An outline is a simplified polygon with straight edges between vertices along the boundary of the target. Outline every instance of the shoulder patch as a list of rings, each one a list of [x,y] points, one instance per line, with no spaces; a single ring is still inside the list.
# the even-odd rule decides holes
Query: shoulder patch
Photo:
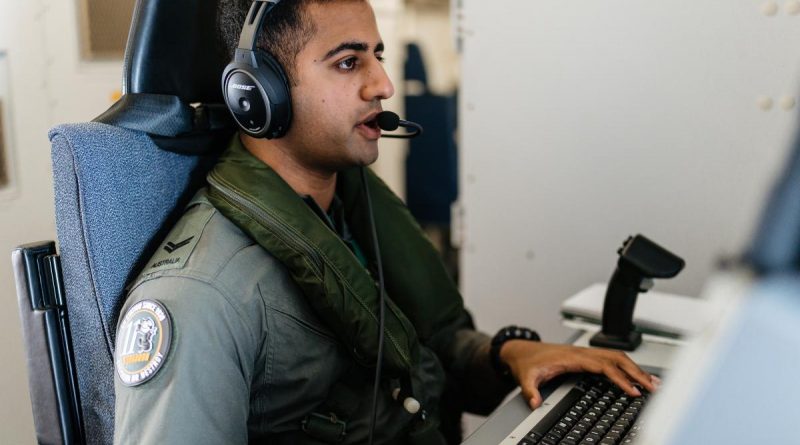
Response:
[[[117,334],[115,353],[115,367],[118,375],[123,384],[127,386],[137,386],[144,383],[154,377],[163,366],[169,352],[172,334],[171,317],[165,306],[156,300],[143,300],[136,303],[128,309],[121,320]]]
[[[150,260],[142,273],[147,274],[170,269],[178,269],[183,268],[198,242],[205,227],[216,210],[212,206],[200,205],[195,207],[181,219],[171,231],[164,242]]]

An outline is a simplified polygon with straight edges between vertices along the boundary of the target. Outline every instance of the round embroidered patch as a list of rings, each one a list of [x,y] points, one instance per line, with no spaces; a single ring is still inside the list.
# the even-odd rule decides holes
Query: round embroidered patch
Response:
[[[119,377],[125,386],[136,386],[144,383],[152,378],[163,365],[170,349],[171,331],[171,322],[169,313],[160,302],[153,300],[142,300],[129,308],[121,321],[116,340],[115,365]]]

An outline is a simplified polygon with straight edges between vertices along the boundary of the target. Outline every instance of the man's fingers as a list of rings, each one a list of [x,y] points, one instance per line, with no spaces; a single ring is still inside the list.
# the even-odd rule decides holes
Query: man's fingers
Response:
[[[659,388],[662,383],[661,379],[658,377],[654,375],[651,375],[651,382],[657,390]]]
[[[617,365],[630,376],[632,380],[640,384],[649,391],[653,392],[657,389],[650,374],[644,371],[626,356]]]
[[[603,368],[603,373],[614,383],[629,395],[636,397],[638,397],[642,395],[640,391],[635,387],[631,383],[625,374],[614,364],[611,364]]]
[[[530,397],[527,399],[532,410],[536,409],[536,408],[540,407],[543,401],[540,393],[538,388],[534,387],[530,389]]]
[[[521,386],[522,395],[528,402],[531,408],[531,409],[535,409],[542,405],[542,398],[540,393],[538,389],[538,379],[527,379]]]

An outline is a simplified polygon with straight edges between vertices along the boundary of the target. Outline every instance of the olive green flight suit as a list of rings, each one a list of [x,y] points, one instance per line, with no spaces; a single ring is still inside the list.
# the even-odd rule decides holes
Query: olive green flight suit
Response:
[[[202,190],[133,284],[121,314],[142,300],[155,300],[165,307],[171,318],[171,342],[163,363],[148,382],[128,387],[117,376],[115,380],[116,398],[115,443],[126,444],[176,443],[199,444],[242,443],[297,443],[301,421],[324,404],[336,382],[362,375],[346,349],[318,319],[282,264],[237,228],[208,202]],[[379,398],[376,443],[403,443],[413,418],[383,390]],[[355,392],[361,402],[347,423],[347,433],[341,443],[366,443],[373,384],[368,374]],[[423,370],[418,377],[435,395],[443,392],[444,374],[439,360],[429,349],[423,348]],[[451,357],[471,357],[489,341],[486,336],[473,330],[462,330]],[[423,406],[439,401],[422,399]]]

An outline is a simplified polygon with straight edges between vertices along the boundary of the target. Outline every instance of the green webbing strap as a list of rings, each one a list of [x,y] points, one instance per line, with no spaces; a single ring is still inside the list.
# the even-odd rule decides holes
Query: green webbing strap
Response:
[[[208,195],[209,201],[226,217],[286,266],[292,278],[302,291],[311,307],[321,319],[347,347],[355,361],[366,367],[375,366],[378,332],[378,288],[375,282],[340,238],[326,226],[277,173],[244,149],[237,137],[231,147],[220,159],[208,177],[211,186]],[[405,375],[418,363],[419,345],[413,324],[392,300],[390,295],[386,303],[384,367],[388,375]],[[445,298],[439,298],[440,305],[433,304],[425,318],[432,319],[451,316],[447,309],[461,307],[460,299],[454,304]],[[423,261],[399,263],[390,259],[384,262],[385,270],[393,268],[409,269],[430,267]],[[434,295],[446,295],[445,291],[441,290]],[[360,246],[367,248],[357,235]]]

